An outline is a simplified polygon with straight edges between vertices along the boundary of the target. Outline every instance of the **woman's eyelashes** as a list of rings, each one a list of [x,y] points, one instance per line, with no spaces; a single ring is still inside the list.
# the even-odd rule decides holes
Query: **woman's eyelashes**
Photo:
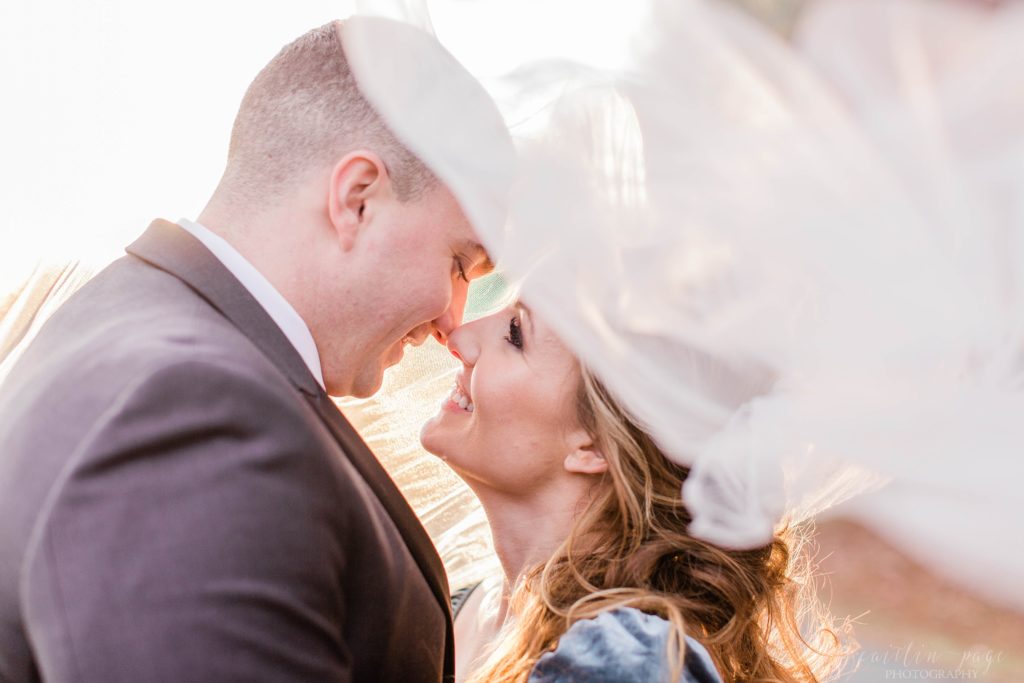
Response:
[[[513,316],[510,321],[509,326],[509,333],[504,339],[517,348],[522,350],[523,346],[523,342],[521,326],[520,322],[517,316]]]

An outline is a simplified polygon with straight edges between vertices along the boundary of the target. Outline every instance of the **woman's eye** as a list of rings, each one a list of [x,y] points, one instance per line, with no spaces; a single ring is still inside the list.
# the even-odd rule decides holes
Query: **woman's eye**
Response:
[[[469,281],[463,266],[462,260],[456,257],[455,261],[459,278],[468,283]]]
[[[520,350],[523,348],[523,341],[521,327],[518,317],[514,316],[510,319],[509,328],[509,333],[504,339]]]

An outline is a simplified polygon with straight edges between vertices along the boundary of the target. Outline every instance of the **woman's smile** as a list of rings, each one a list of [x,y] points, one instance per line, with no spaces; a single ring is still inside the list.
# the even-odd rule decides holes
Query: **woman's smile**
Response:
[[[473,413],[475,408],[469,392],[465,389],[461,377],[457,381],[452,391],[443,404],[443,408],[450,411],[460,413]]]

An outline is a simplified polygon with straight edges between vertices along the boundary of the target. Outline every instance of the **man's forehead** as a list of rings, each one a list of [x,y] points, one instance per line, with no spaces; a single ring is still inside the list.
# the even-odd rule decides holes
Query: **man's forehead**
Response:
[[[455,248],[461,253],[472,259],[474,263],[480,262],[473,268],[483,271],[486,275],[495,269],[493,259],[481,243],[477,232],[472,223],[465,213],[456,197],[446,188],[442,188],[443,194],[455,213],[449,215],[451,221],[449,234],[455,239]]]

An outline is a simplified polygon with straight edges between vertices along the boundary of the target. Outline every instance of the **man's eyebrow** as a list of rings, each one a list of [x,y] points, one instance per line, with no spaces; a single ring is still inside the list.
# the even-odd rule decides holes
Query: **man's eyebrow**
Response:
[[[482,263],[477,267],[485,275],[492,273],[495,269],[495,266],[489,255],[484,251]]]
[[[473,269],[481,271],[483,275],[489,274],[495,270],[495,266],[488,253],[484,247],[478,242],[467,240],[462,245],[462,250],[468,254],[473,255],[474,259],[481,259],[480,263]]]
[[[531,337],[533,332],[532,311],[520,298],[515,303],[514,307],[519,310],[521,323],[524,322],[529,326]]]

